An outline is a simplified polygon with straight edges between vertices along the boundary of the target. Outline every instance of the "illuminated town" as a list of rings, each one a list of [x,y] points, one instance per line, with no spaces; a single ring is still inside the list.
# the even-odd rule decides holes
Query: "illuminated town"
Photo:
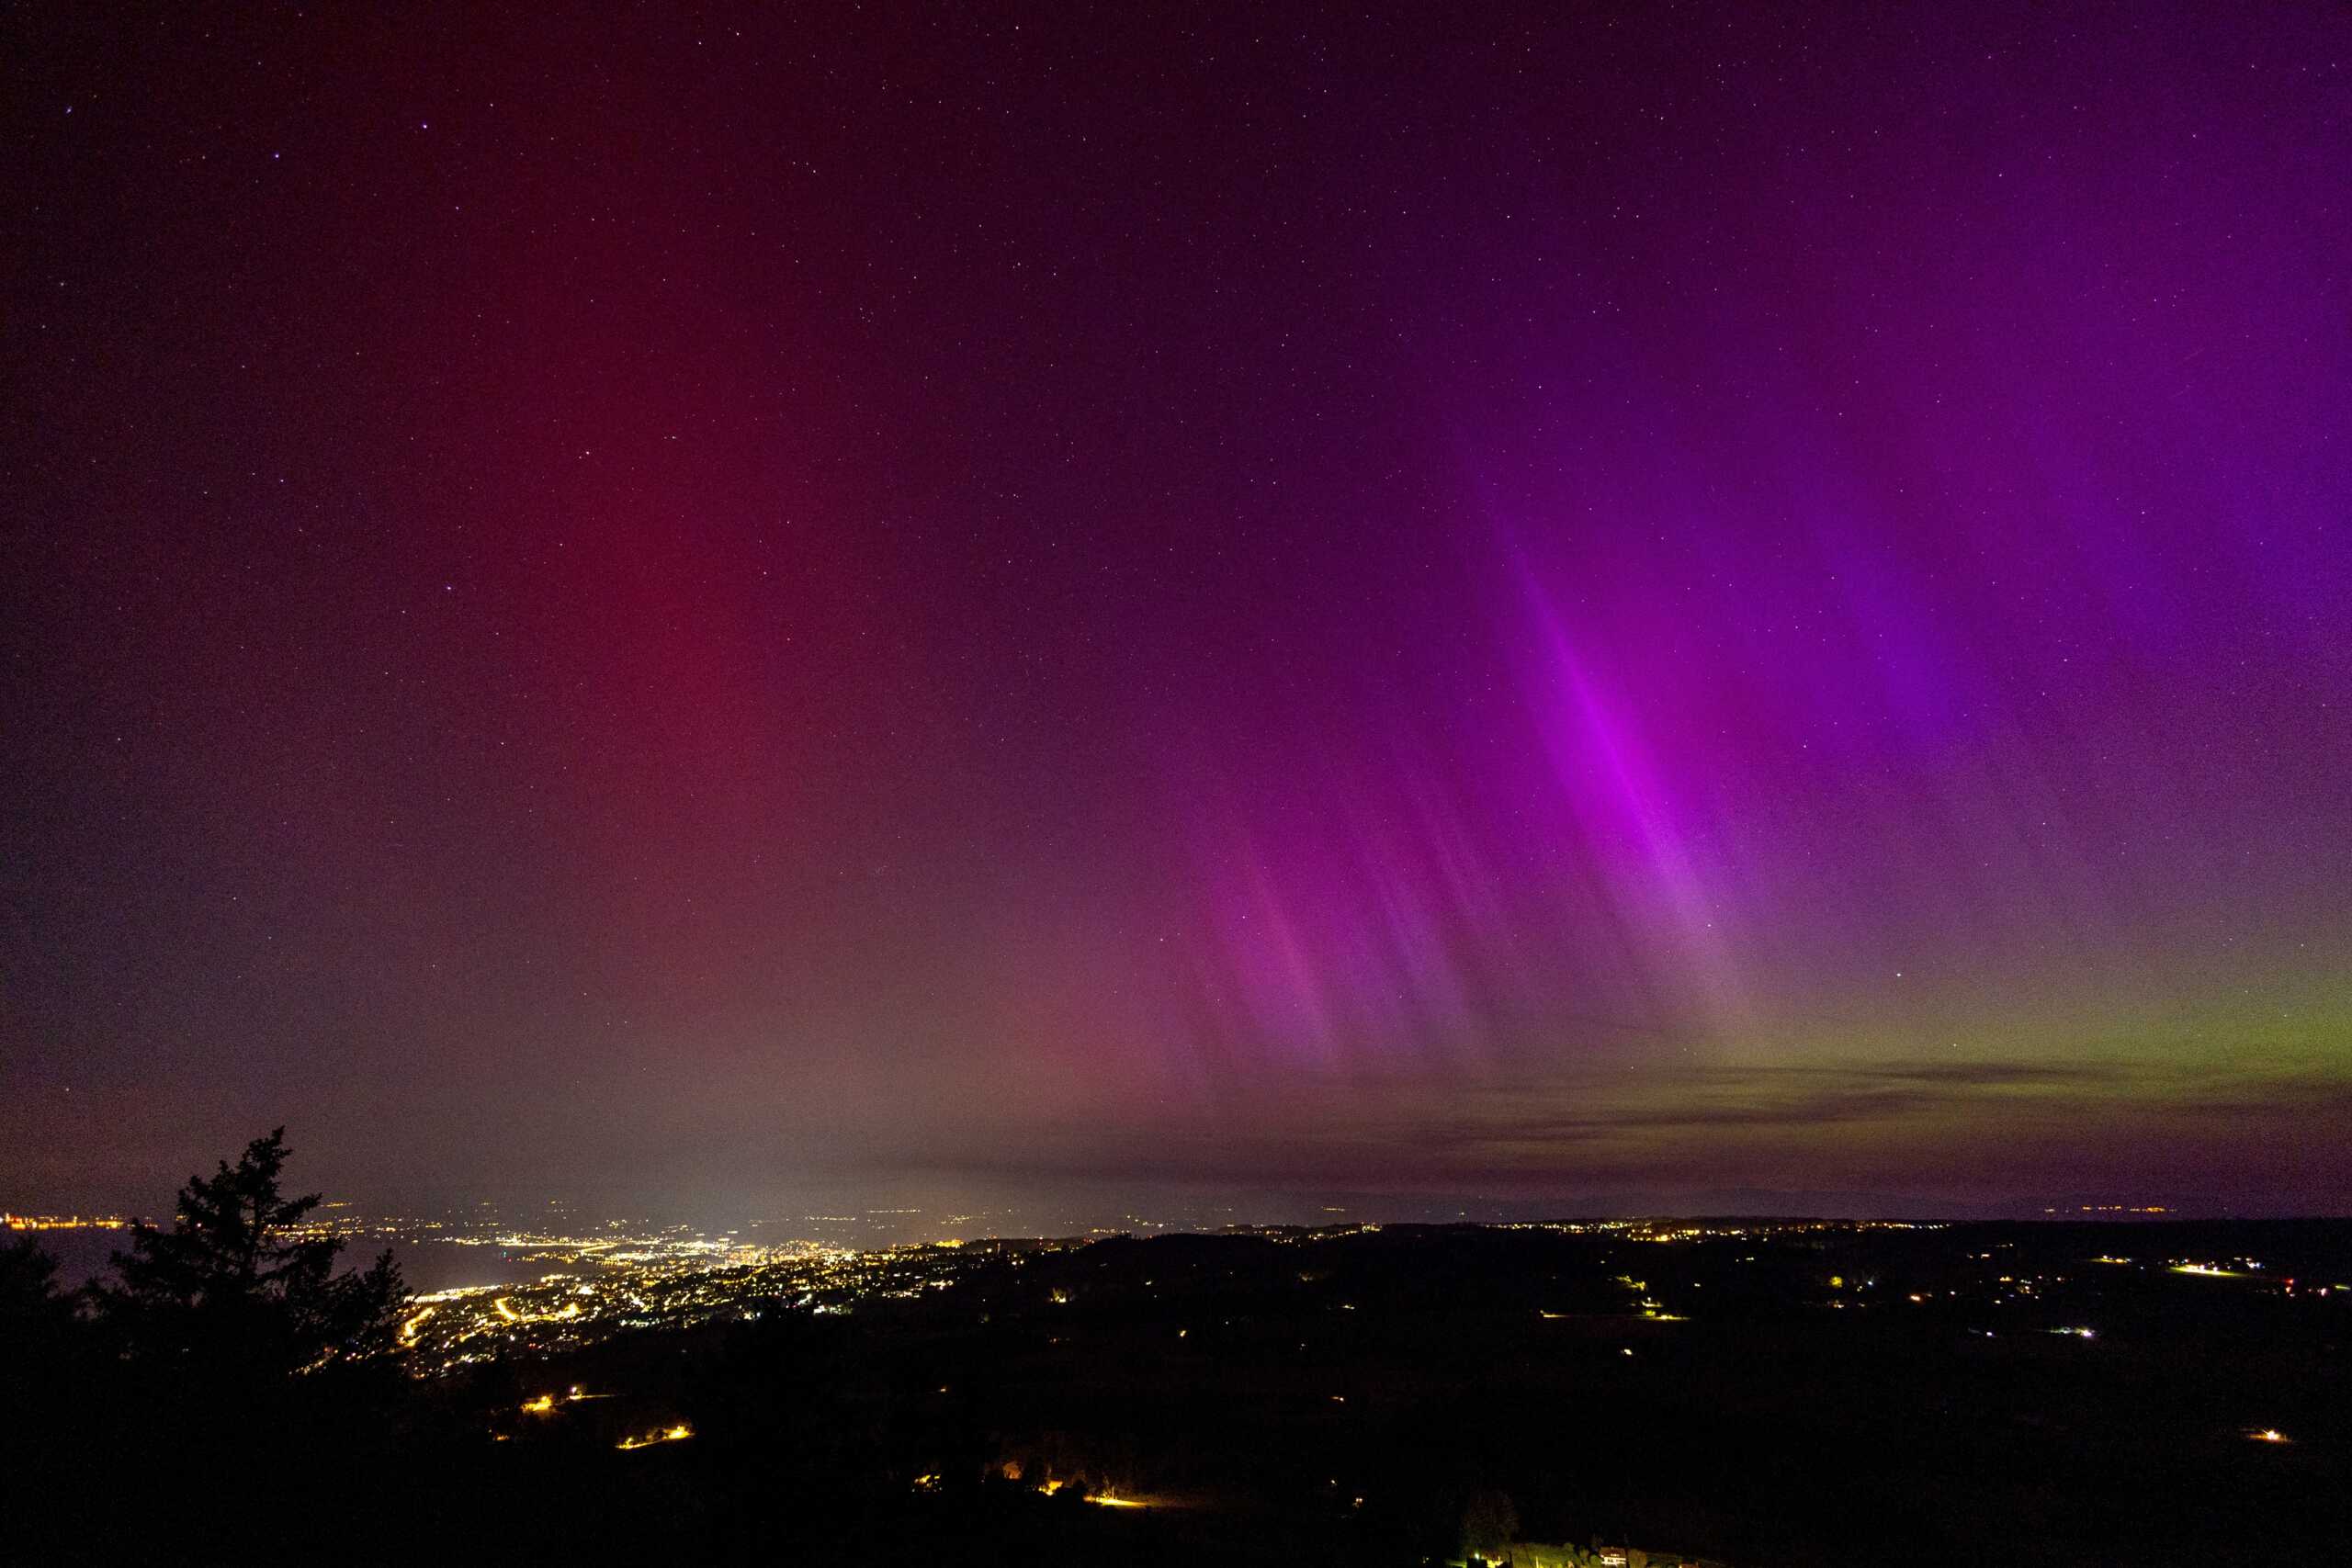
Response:
[[[755,1322],[773,1312],[844,1313],[872,1302],[910,1298],[947,1288],[981,1262],[1017,1264],[1025,1254],[1079,1242],[948,1242],[860,1250],[801,1242],[767,1247],[675,1232],[658,1235],[567,1237],[507,1235],[496,1242],[548,1270],[520,1283],[458,1287],[413,1295],[398,1335],[412,1371],[425,1376],[503,1357],[552,1356],[628,1331],[681,1328],[718,1322]]]
[[[398,1330],[398,1348],[413,1375],[431,1377],[501,1360],[557,1358],[627,1333],[758,1322],[773,1314],[840,1314],[947,1292],[978,1279],[1014,1276],[1042,1257],[1081,1249],[1107,1233],[1047,1239],[992,1238],[861,1247],[804,1239],[777,1242],[614,1222],[579,1234],[505,1227],[491,1220],[368,1219],[343,1211],[313,1226],[361,1253],[375,1246],[492,1250],[505,1281],[452,1286],[412,1294]],[[2078,1266],[2029,1268],[2015,1262],[2016,1241],[1953,1248],[1900,1280],[1877,1271],[1823,1269],[1801,1283],[1785,1278],[1789,1255],[1865,1244],[1872,1237],[1930,1236],[1950,1227],[1901,1221],[1627,1219],[1509,1222],[1484,1227],[1499,1234],[1546,1235],[1600,1244],[1611,1299],[1568,1310],[1541,1308],[1545,1320],[1624,1315],[1647,1324],[1679,1324],[1708,1311],[1703,1285],[1666,1282],[1694,1265],[1752,1268],[1769,1245],[1776,1289],[1796,1292],[1791,1303],[1840,1314],[1916,1309],[1981,1314],[1967,1325],[1973,1334],[2040,1331],[2088,1341],[2099,1337],[2098,1325],[2059,1319],[2101,1276],[2157,1274],[2236,1282],[2264,1294],[2352,1303],[2352,1285],[2275,1275],[2257,1258],[2085,1257]],[[1323,1226],[1227,1226],[1222,1233],[1307,1250],[1383,1232],[1377,1223]],[[1162,1222],[1135,1221],[1142,1235],[1165,1230]],[[1069,1292],[1049,1286],[1045,1299],[1062,1304]]]
[[[355,1246],[419,1243],[497,1249],[518,1275],[512,1282],[456,1286],[413,1294],[397,1339],[414,1374],[434,1375],[504,1358],[557,1356],[627,1332],[758,1320],[772,1313],[842,1314],[869,1304],[947,1290],[984,1270],[1019,1269],[1031,1257],[1084,1247],[1101,1235],[1050,1239],[963,1239],[860,1248],[806,1240],[770,1244],[673,1227],[652,1231],[616,1222],[582,1235],[505,1229],[475,1222],[371,1221],[343,1215],[313,1227]],[[1696,1222],[1629,1219],[1507,1223],[1494,1229],[1621,1240],[1647,1247],[1925,1229],[1906,1222]],[[1310,1247],[1383,1230],[1376,1223],[1312,1228],[1231,1226],[1226,1234],[1258,1236],[1285,1247]],[[1634,1313],[1649,1321],[1678,1321],[1639,1280],[1619,1274]],[[1826,1303],[1838,1311],[1866,1298],[1871,1281],[1857,1280],[1852,1293]],[[2036,1282],[1994,1280],[2001,1293],[2030,1296]],[[1145,1234],[1166,1228],[1161,1222],[1136,1221]]]

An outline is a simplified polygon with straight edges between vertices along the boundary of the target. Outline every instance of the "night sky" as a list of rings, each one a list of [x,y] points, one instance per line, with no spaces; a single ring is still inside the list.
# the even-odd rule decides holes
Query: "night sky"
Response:
[[[1860,1193],[1986,1208],[2094,1200],[2247,1211],[2352,1207],[2352,15],[2333,5],[1173,6],[537,7],[16,6],[6,18],[0,420],[0,1204],[143,1202],[282,1121],[304,1180],[354,1199],[608,1191],[687,1209],[934,1183],[1613,1199]]]

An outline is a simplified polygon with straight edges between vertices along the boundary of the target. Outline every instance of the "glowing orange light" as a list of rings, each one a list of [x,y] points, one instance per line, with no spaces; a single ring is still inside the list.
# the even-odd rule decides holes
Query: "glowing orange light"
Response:
[[[641,1449],[663,1443],[684,1440],[693,1436],[691,1427],[681,1423],[647,1435],[625,1438],[616,1446],[625,1451]]]

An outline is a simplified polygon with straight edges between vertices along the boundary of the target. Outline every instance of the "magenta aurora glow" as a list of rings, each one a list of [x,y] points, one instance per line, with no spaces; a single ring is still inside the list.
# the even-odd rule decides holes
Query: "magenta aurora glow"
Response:
[[[1389,17],[1277,8],[1247,41],[1197,31],[1182,8],[1063,9],[1020,25],[915,7],[785,18],[292,15],[126,32],[59,6],[11,28],[5,542],[6,919],[0,927],[0,1199],[96,1202],[150,1191],[279,1121],[337,1191],[628,1191],[750,1204],[817,1182],[1485,1194],[1577,1204],[1850,1192],[1991,1209],[2087,1194],[2213,1210],[2343,1211],[2352,1181],[2352,18],[2335,6],[1540,7]]]

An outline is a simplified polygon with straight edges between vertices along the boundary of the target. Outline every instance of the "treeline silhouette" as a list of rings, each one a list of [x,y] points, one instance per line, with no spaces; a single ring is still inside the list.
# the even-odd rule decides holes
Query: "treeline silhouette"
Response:
[[[401,1444],[419,1436],[416,1404],[390,1348],[406,1291],[389,1252],[364,1269],[336,1271],[340,1242],[305,1224],[320,1196],[286,1197],[279,1183],[288,1153],[282,1127],[182,1188],[169,1225],[137,1224],[110,1277],[74,1292],[59,1288],[55,1264],[28,1238],[0,1248],[0,1467],[9,1499],[0,1553],[9,1561],[239,1562],[319,1549],[361,1507],[390,1503],[378,1483]]]

